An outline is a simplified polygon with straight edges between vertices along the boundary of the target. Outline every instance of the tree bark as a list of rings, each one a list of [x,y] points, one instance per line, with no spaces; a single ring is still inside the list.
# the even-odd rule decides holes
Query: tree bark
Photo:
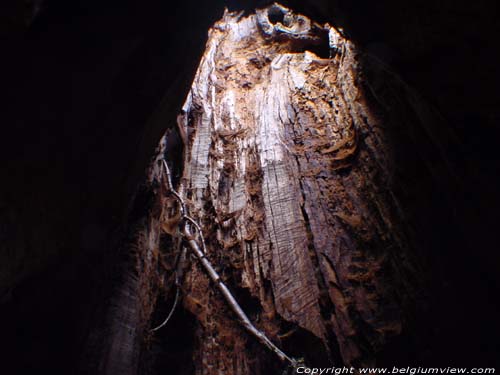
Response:
[[[303,357],[309,365],[373,365],[389,341],[411,325],[420,276],[407,220],[401,207],[390,127],[393,122],[387,111],[392,92],[379,96],[363,77],[356,46],[328,25],[318,25],[281,7],[275,6],[246,17],[229,13],[210,30],[207,46],[178,122],[185,144],[183,174],[179,189],[188,204],[190,215],[199,220],[207,246],[207,256],[256,326],[291,356]],[[243,331],[218,291],[198,263],[193,260],[183,288],[183,306],[196,317],[195,374],[273,374],[282,367],[274,357]],[[331,56],[320,56],[307,50],[321,51],[321,46],[328,47],[329,39]]]

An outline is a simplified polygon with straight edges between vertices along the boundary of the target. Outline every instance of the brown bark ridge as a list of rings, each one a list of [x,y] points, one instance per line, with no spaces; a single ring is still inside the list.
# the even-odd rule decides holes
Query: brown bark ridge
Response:
[[[207,256],[255,325],[292,356],[304,357],[308,364],[373,365],[389,341],[410,324],[420,277],[412,239],[399,201],[392,139],[387,135],[389,91],[378,97],[362,76],[357,47],[329,25],[319,25],[277,4],[248,16],[228,12],[210,30],[206,49],[178,121],[185,142],[184,169],[179,188],[192,216],[199,220],[207,245]],[[197,320],[194,360],[196,374],[257,374],[276,373],[276,359],[244,332],[198,262],[193,261],[185,279],[183,305]],[[319,56],[322,47],[329,44],[331,56]]]

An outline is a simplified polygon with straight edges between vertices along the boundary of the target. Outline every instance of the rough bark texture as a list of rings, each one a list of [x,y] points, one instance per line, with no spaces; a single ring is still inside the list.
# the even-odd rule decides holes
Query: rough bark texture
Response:
[[[0,210],[0,340],[2,374],[74,374],[78,362],[92,375],[147,364],[136,352],[144,347],[144,323],[155,299],[156,260],[173,256],[167,235],[161,238],[165,257],[149,256],[148,233],[155,237],[151,207],[156,183],[138,187],[161,135],[172,126],[189,87],[205,44],[208,28],[222,15],[224,4],[233,9],[255,9],[255,1],[229,0],[196,1],[132,0],[39,1],[7,0],[0,4],[2,111]],[[425,119],[427,109],[395,78],[378,65],[366,64],[355,72],[363,94],[372,94],[382,106],[379,114],[387,142],[393,138],[395,179],[386,182],[402,202],[405,228],[416,222],[419,231],[413,238],[432,273],[430,319],[420,319],[417,334],[426,345],[425,350],[412,350],[407,341],[396,341],[385,350],[388,366],[397,361],[404,367],[411,364],[494,366],[498,361],[498,304],[498,213],[500,209],[498,148],[500,108],[497,95],[499,86],[497,1],[477,1],[315,0],[286,0],[287,5],[315,19],[342,26],[363,50],[371,52],[391,65],[445,116],[447,123],[433,123]],[[192,360],[193,318],[180,308],[169,325],[157,332],[146,348],[146,353],[161,362],[154,373],[190,374]],[[303,329],[278,341],[296,356],[320,346]],[[436,189],[436,177],[443,182],[443,151],[457,167],[462,184]],[[253,318],[263,309],[236,280],[226,279]],[[171,298],[161,299],[155,310],[151,325],[161,322],[171,305]],[[458,134],[460,148],[445,133],[449,128]],[[248,355],[258,355],[259,345],[249,346]],[[459,197],[450,205],[445,199],[455,194]],[[168,148],[167,158],[175,157],[176,151]],[[286,331],[294,325],[280,320]],[[370,98],[370,109],[379,108]],[[153,260],[145,267],[142,259]],[[140,375],[149,373],[138,367]]]
[[[192,215],[200,220],[206,239],[209,257],[257,326],[280,346],[312,364],[372,365],[390,339],[400,334],[404,323],[410,324],[418,285],[417,264],[403,213],[396,194],[398,190],[391,137],[386,134],[387,128],[394,125],[385,108],[388,98],[375,98],[361,75],[356,47],[327,25],[315,25],[305,17],[282,13],[280,22],[265,11],[246,17],[229,13],[211,29],[206,50],[179,120],[180,131],[185,141],[184,172],[180,188],[189,203]],[[276,360],[259,347],[240,328],[219,294],[195,261],[186,279],[184,305],[197,319],[195,359],[196,374],[264,374],[266,365]],[[324,43],[327,34],[336,47],[331,58],[317,56],[306,49],[317,49],[316,43]]]

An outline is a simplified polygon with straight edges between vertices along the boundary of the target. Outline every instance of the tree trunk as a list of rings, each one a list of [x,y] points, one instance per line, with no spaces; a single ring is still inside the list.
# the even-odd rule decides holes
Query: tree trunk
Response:
[[[303,357],[308,365],[373,365],[392,339],[411,327],[420,276],[409,225],[399,200],[403,188],[398,181],[395,163],[394,128],[403,125],[391,103],[397,101],[411,108],[411,93],[392,76],[378,67],[377,77],[391,79],[398,90],[380,92],[361,75],[360,61],[355,45],[329,25],[319,25],[278,5],[246,17],[229,13],[210,30],[207,47],[178,121],[179,128],[185,144],[184,169],[179,188],[188,205],[190,215],[199,221],[207,246],[207,256],[255,325],[290,356]],[[195,374],[259,374],[274,373],[283,367],[275,357],[242,329],[232,311],[198,262],[194,258],[183,286],[183,305],[196,318],[194,360]],[[332,56],[321,56],[328,47]],[[412,130],[414,119],[404,125]]]

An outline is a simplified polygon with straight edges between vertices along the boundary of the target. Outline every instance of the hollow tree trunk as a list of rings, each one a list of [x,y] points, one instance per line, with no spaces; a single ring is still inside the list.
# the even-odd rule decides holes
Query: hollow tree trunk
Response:
[[[309,366],[351,365],[365,366],[398,360],[393,343],[404,342],[403,352],[413,351],[407,337],[426,323],[416,323],[416,318],[424,308],[421,292],[425,276],[420,266],[419,249],[425,242],[421,223],[426,211],[420,204],[429,200],[435,186],[449,192],[450,177],[442,145],[451,136],[438,133],[434,114],[403,82],[380,63],[360,55],[354,44],[329,25],[320,25],[277,5],[245,17],[228,12],[210,31],[206,49],[177,123],[184,145],[183,162],[178,155],[175,134],[170,129],[162,139],[141,191],[135,198],[123,250],[118,273],[121,277],[103,309],[104,321],[89,338],[87,358],[94,358],[86,373],[100,374],[172,372],[182,374],[276,374],[287,366],[239,325],[236,315],[194,256],[181,284],[181,308],[166,327],[154,332],[150,331],[173,303],[172,284],[175,257],[179,251],[175,215],[171,217],[172,197],[162,187],[161,158],[169,160],[179,178],[175,186],[186,203],[189,215],[199,222],[206,243],[207,257],[255,326],[290,357],[303,358]],[[158,272],[164,267],[168,271],[165,278]],[[186,363],[186,358],[193,358],[192,365]]]
[[[400,189],[395,178],[396,170],[390,129],[398,119],[387,112],[391,91],[378,96],[362,76],[356,47],[328,25],[318,25],[279,6],[245,17],[228,13],[210,31],[207,47],[178,122],[185,142],[184,170],[179,189],[188,203],[190,214],[200,222],[206,240],[208,257],[256,326],[281,348],[313,365],[371,365],[392,338],[401,334],[404,322],[410,326],[419,276],[411,238],[398,197]],[[185,280],[183,304],[196,318],[195,374],[258,374],[273,373],[282,368],[274,356],[243,331],[218,291],[198,263],[194,260]],[[321,51],[330,42],[332,56],[320,56],[307,50]]]

